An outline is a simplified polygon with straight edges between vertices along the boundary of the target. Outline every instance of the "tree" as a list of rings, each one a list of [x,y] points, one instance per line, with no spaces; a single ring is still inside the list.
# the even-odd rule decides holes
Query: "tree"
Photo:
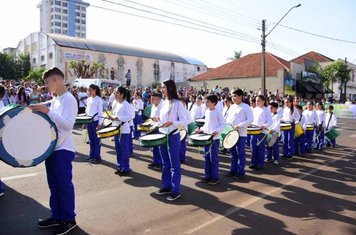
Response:
[[[242,53],[241,49],[240,51],[234,51],[234,57],[230,57],[227,59],[233,61],[239,59],[241,57]]]
[[[25,80],[30,81],[34,81],[38,84],[44,84],[45,82],[42,77],[45,70],[44,68],[39,68],[41,69],[35,69],[30,71],[28,75],[29,76],[26,76]]]
[[[6,54],[0,53],[0,77],[1,77],[6,80],[14,79],[18,78],[16,76],[16,72],[14,60],[13,56]]]
[[[71,61],[69,65],[69,67],[73,69],[74,70],[74,74],[79,78],[90,78],[95,74],[98,72],[99,72],[104,69],[104,65],[102,63],[98,62],[92,62],[91,64],[85,61],[85,60],[82,60],[78,61]]]
[[[31,71],[31,67],[30,58],[29,54],[20,54],[16,59],[15,64],[16,68],[17,78],[24,78],[28,76],[30,71]]]

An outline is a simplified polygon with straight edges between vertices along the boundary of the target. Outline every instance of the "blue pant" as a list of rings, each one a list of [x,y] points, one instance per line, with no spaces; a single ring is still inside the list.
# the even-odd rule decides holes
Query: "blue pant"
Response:
[[[331,141],[327,138],[325,138],[325,143],[332,146],[333,147],[337,146],[336,145],[336,139],[331,140]]]
[[[277,140],[272,147],[267,147],[267,160],[272,160],[272,156],[274,161],[279,161],[279,141]]]
[[[133,126],[130,126],[130,140],[128,144],[129,146],[129,153],[130,155],[133,154],[133,144],[132,135],[134,131],[133,128]]]
[[[304,154],[305,152],[305,134],[302,134],[302,135],[294,139],[294,141],[295,151],[294,149],[295,154]]]
[[[160,147],[158,146],[154,147],[153,148],[153,163],[156,164],[160,164],[161,166],[162,162],[162,159],[160,149]]]
[[[214,139],[212,145],[204,146],[205,169],[205,177],[209,178],[210,179],[215,180],[219,179],[218,173],[219,167],[219,161],[218,150],[220,142],[220,139]]]
[[[311,151],[313,146],[313,142],[314,130],[310,131],[312,130],[306,130],[305,137],[305,150],[307,151]]]
[[[186,161],[186,140],[187,136],[181,141],[180,142],[180,161]]]
[[[3,184],[2,183],[0,179],[0,193],[4,192]]]
[[[291,124],[292,128],[289,130],[287,130],[283,131],[283,156],[285,156],[292,157],[294,153],[294,140],[295,128],[295,124]]]
[[[141,135],[141,131],[138,131],[138,124],[139,126],[142,122],[142,115],[135,114],[134,123],[134,136],[135,138],[139,138]]]
[[[251,165],[253,166],[262,167],[264,166],[265,150],[266,140],[264,137],[265,135],[266,134],[262,133],[258,135],[251,135],[250,143],[251,153]]]
[[[324,144],[324,129],[320,131],[320,130],[317,129],[316,132],[316,149],[322,149]]]
[[[130,171],[129,158],[130,153],[129,146],[130,141],[132,140],[130,134],[126,134],[122,133],[122,134],[117,135],[114,137],[116,153],[117,157],[117,168],[122,170],[123,171],[128,172]]]
[[[172,193],[180,193],[181,170],[181,167],[179,158],[180,138],[180,134],[173,134],[168,136],[168,143],[160,146],[161,155],[163,164],[162,173],[162,188],[166,189],[170,189]]]
[[[87,127],[89,139],[90,149],[89,158],[92,159],[101,159],[100,152],[101,147],[99,138],[97,137],[96,130],[98,123],[98,121],[94,121],[93,123],[87,124]]]
[[[245,152],[246,142],[247,137],[244,137],[240,136],[235,146],[230,149],[231,157],[231,163],[230,172],[234,174],[238,173],[242,175],[245,175],[246,154]]]
[[[51,218],[62,221],[73,221],[75,217],[75,200],[74,187],[72,181],[72,162],[75,156],[74,152],[66,150],[56,150],[45,162],[47,175],[47,179],[50,191],[50,199],[49,203],[51,210],[52,214]]]

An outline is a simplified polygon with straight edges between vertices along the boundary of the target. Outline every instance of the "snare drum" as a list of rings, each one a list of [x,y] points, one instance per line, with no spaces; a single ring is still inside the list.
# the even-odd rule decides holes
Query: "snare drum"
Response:
[[[193,146],[206,146],[212,144],[212,137],[211,135],[203,134],[191,134],[189,138],[189,144]]]
[[[52,153],[56,147],[58,135],[56,126],[47,115],[39,112],[33,112],[30,108],[22,107],[18,105],[9,105],[0,110],[0,159],[11,166],[18,167],[29,167],[37,165],[48,158]]]
[[[221,139],[222,147],[226,149],[230,149],[234,146],[235,146],[238,141],[239,137],[239,133],[231,126],[230,125],[226,125],[221,133]]]
[[[306,126],[306,130],[309,131],[313,131],[314,129],[314,125],[312,124],[307,124]]]
[[[205,123],[205,119],[196,119],[195,121],[195,125],[198,127],[202,127]]]
[[[341,133],[334,128],[332,128],[328,130],[325,133],[325,137],[330,141],[331,141],[337,138],[340,134]]]
[[[75,124],[89,124],[93,122],[93,117],[89,115],[88,115],[85,113],[77,115],[76,119]]]
[[[99,139],[100,137],[100,139],[112,137],[118,135],[120,133],[120,129],[118,128],[121,128],[116,126],[113,126],[109,127],[103,128],[99,130],[96,132]]]
[[[137,129],[140,131],[147,132],[151,131],[152,128],[151,119],[146,120],[144,123],[143,123],[139,125],[138,125]]]
[[[301,123],[296,123],[295,126],[295,130],[294,137],[296,138],[300,136],[304,133],[302,128],[300,124]]]
[[[290,130],[292,129],[292,125],[289,123],[281,123],[280,125],[281,131],[285,131]]]
[[[250,135],[258,135],[262,133],[262,129],[258,127],[248,127],[247,129],[247,133]]]
[[[156,133],[158,134],[148,134],[140,137],[139,139],[139,143],[141,147],[153,147],[163,145],[167,143],[167,135],[160,133]]]
[[[276,142],[278,138],[279,134],[279,133],[274,131],[271,133],[266,133],[266,142],[268,147],[272,147]]]

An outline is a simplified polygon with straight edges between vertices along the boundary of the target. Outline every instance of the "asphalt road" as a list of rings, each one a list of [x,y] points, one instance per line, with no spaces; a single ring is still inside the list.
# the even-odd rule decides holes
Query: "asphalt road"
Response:
[[[84,161],[89,150],[88,145],[84,143],[83,131],[75,130],[74,134],[77,147],[76,159],[73,165],[74,181],[76,193],[76,219],[79,226],[70,234],[230,234],[356,234],[356,143],[356,120],[339,119],[342,136],[338,138],[338,148],[315,152],[304,157],[297,157],[290,161],[282,160],[281,166],[267,165],[266,170],[257,172],[247,169],[247,178],[239,181],[224,177],[229,169],[229,156],[220,155],[220,170],[221,184],[214,186],[200,183],[199,180],[203,175],[204,160],[201,153],[197,154],[197,149],[188,147],[188,163],[182,166],[182,196],[178,201],[168,202],[164,197],[155,195],[154,191],[160,188],[160,179],[161,173],[147,168],[147,164],[151,162],[151,151],[140,148],[135,141],[135,154],[130,161],[133,172],[130,177],[121,177],[114,174],[116,160],[114,147],[114,143],[109,140],[104,140],[102,146],[102,165],[91,165]],[[36,227],[38,218],[47,218],[50,214],[48,203],[49,193],[44,164],[31,168],[18,169],[0,163],[0,171],[6,190],[5,196],[0,198],[0,234],[51,234],[51,229],[41,230]],[[248,163],[250,157],[248,152]]]

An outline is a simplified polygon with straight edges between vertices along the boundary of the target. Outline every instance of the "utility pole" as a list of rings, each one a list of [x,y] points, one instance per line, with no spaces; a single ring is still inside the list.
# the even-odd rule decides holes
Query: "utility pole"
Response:
[[[344,86],[344,102],[346,102],[347,96],[346,90],[347,88],[347,82],[345,79]],[[345,61],[346,71],[348,68],[347,63],[347,59],[345,56]]]
[[[266,20],[262,20],[262,38],[261,42],[262,50],[261,69],[262,80],[261,83],[262,94],[266,96],[266,64],[265,51],[266,41],[265,28],[265,24]]]

